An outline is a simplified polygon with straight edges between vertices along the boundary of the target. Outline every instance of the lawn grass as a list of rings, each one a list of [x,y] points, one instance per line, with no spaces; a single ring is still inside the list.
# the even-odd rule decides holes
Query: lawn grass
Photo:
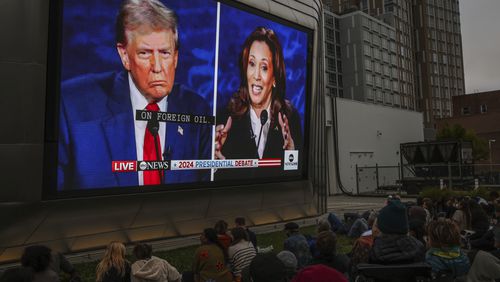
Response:
[[[180,273],[190,270],[195,251],[198,245],[187,247],[166,251],[153,252],[155,256],[165,259],[172,265],[176,267]],[[285,234],[282,230],[264,234],[257,234],[257,240],[259,247],[267,247],[272,245],[275,253],[280,252],[283,248],[283,243],[286,238]],[[98,261],[93,262],[74,264],[83,281],[95,281],[95,271]],[[347,253],[351,251],[354,240],[344,235],[337,235],[337,249],[339,253]],[[301,234],[308,234],[314,236],[316,235],[316,226],[310,226],[301,228]],[[133,263],[134,259],[132,256],[128,256],[127,259]],[[62,281],[67,281],[67,278],[63,278]]]

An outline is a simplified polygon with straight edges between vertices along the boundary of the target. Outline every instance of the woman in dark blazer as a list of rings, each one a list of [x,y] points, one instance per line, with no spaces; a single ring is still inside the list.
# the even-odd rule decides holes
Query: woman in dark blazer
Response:
[[[285,97],[286,89],[286,75],[282,47],[274,31],[263,27],[258,27],[245,40],[240,58],[240,86],[229,102],[227,108],[229,116],[225,125],[221,124],[216,127],[215,159],[251,159],[276,158],[284,160],[284,150],[300,150],[302,146],[302,134],[299,115],[297,111]],[[225,174],[232,175],[227,178],[234,178],[240,175],[252,178],[252,174],[262,176],[275,176],[276,170],[259,168],[258,172],[254,169],[231,169],[219,170],[216,175],[220,179]]]

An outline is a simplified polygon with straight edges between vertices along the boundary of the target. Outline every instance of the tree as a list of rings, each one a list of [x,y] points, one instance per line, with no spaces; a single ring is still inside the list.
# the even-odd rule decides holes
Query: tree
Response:
[[[451,126],[447,124],[437,133],[436,138],[438,141],[449,140],[453,140],[468,141],[472,143],[473,150],[472,152],[474,160],[478,160],[487,159],[489,152],[488,145],[488,141],[482,138],[477,136],[475,132],[471,129],[466,129],[459,124],[455,124]]]

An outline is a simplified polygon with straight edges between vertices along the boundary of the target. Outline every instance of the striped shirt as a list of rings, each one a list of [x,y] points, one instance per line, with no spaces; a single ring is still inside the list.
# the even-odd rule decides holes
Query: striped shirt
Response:
[[[245,267],[249,265],[252,260],[256,255],[256,251],[252,243],[245,240],[241,240],[241,241],[229,247],[228,251],[228,255],[230,259],[231,268],[234,276],[241,276],[241,272]]]

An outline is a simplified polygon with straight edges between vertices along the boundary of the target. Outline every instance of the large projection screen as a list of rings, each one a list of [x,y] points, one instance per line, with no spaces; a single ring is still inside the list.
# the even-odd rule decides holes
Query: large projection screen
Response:
[[[95,195],[189,189],[201,189],[239,184],[293,181],[307,178],[308,138],[311,75],[312,31],[306,28],[232,1],[199,0],[99,1],[61,0],[57,6],[58,25],[52,28],[58,32],[52,47],[56,50],[58,64],[49,76],[57,106],[54,116],[56,127],[46,129],[55,133],[57,148],[45,155],[46,163],[44,190],[44,199]],[[124,2],[140,2],[136,6]]]

